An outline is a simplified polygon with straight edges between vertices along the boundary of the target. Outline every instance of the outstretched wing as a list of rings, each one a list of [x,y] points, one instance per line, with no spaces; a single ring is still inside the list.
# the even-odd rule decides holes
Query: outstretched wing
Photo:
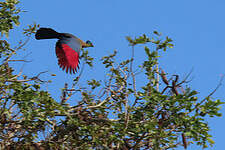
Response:
[[[79,51],[75,51],[70,45],[69,47],[70,44],[63,43],[59,40],[56,44],[56,54],[58,59],[58,63],[60,67],[61,68],[67,72],[74,73],[79,69]]]

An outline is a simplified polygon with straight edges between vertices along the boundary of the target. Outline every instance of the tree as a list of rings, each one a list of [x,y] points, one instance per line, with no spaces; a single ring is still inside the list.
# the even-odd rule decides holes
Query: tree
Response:
[[[117,52],[104,57],[101,60],[107,71],[107,76],[104,83],[93,79],[87,81],[87,86],[81,88],[77,86],[79,79],[82,78],[82,73],[74,80],[72,85],[65,84],[63,90],[60,103],[53,99],[48,91],[42,90],[43,82],[39,76],[45,72],[41,72],[33,77],[29,77],[20,72],[16,75],[15,71],[19,68],[12,68],[9,63],[23,60],[13,60],[13,56],[24,47],[39,26],[34,24],[23,30],[27,40],[19,42],[17,48],[12,48],[6,37],[9,36],[9,31],[15,28],[15,25],[19,25],[19,17],[21,10],[16,7],[19,1],[15,0],[6,0],[0,3],[0,28],[1,32],[0,49],[0,57],[1,61],[0,70],[0,98],[1,96],[0,105],[0,145],[1,149],[153,149],[157,150],[162,149],[172,149],[181,146],[185,148],[192,143],[202,146],[204,148],[214,143],[209,133],[209,127],[205,118],[207,116],[213,117],[222,115],[219,112],[220,105],[224,103],[219,100],[214,100],[210,97],[220,85],[211,93],[202,100],[197,97],[198,92],[184,86],[187,82],[188,76],[180,82],[179,75],[174,75],[168,80],[168,75],[163,69],[159,69],[159,57],[162,52],[166,52],[168,48],[173,47],[172,40],[168,37],[161,41],[162,35],[155,30],[152,36],[142,35],[137,38],[126,37],[132,53],[132,57],[120,62],[116,60]],[[146,54],[147,58],[138,68],[133,68],[133,62],[135,58],[134,52],[137,45],[145,45],[144,50]],[[88,51],[83,51],[81,57],[85,63],[92,67],[93,58],[88,55]],[[73,99],[75,96],[80,98],[77,105],[72,105],[66,102],[69,99]],[[137,75],[141,75],[146,82],[137,84],[136,79]],[[38,136],[45,133],[45,138],[41,139]]]

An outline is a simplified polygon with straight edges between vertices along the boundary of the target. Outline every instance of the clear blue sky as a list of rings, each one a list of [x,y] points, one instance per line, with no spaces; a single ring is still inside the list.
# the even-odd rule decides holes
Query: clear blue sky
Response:
[[[20,7],[28,12],[22,14],[21,19],[21,24],[23,27],[34,22],[38,23],[43,27],[50,27],[60,32],[66,32],[74,34],[84,40],[91,40],[96,47],[89,49],[90,55],[95,58],[95,67],[90,69],[86,66],[83,78],[89,77],[102,79],[105,73],[102,68],[99,61],[101,57],[109,54],[115,49],[119,50],[118,56],[122,58],[130,54],[128,52],[129,48],[124,36],[138,36],[144,33],[150,35],[154,29],[168,36],[174,40],[175,47],[164,54],[161,60],[161,66],[167,72],[171,74],[180,74],[184,77],[192,68],[194,69],[192,74],[193,80],[189,85],[194,89],[200,92],[199,95],[202,98],[211,92],[217,85],[222,74],[225,74],[225,62],[224,58],[225,54],[225,0],[190,0],[186,1],[182,0],[90,0],[56,0],[52,1],[42,0],[35,1],[29,0],[21,0]],[[75,77],[65,73],[58,68],[55,52],[55,40],[37,41],[33,38],[27,46],[28,59],[33,61],[25,65],[24,70],[27,74],[34,75],[39,72],[48,70],[48,71],[57,75],[55,77],[47,76],[53,80],[52,86],[45,86],[55,95],[60,96],[60,92],[59,88],[62,88],[65,82],[69,82]],[[211,132],[216,143],[213,150],[224,150],[225,121],[224,116],[220,118],[207,118],[212,130]],[[224,85],[212,96],[225,101],[225,88]],[[142,61],[143,53],[140,48],[136,50],[137,61]],[[16,30],[10,34],[20,36],[21,30]],[[187,149],[200,149],[194,146],[191,146]],[[225,107],[220,111],[225,115]],[[20,39],[10,39],[16,41]]]

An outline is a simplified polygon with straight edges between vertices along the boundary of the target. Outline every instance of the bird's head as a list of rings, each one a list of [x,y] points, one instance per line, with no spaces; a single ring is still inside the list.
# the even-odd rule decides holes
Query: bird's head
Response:
[[[87,40],[84,46],[82,47],[94,47],[91,41]]]

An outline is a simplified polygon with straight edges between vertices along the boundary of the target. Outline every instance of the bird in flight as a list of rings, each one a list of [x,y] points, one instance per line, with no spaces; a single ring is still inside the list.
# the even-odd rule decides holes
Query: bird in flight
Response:
[[[93,47],[93,45],[89,40],[85,42],[81,40],[75,36],[71,34],[67,33],[59,33],[54,30],[50,28],[41,28],[39,29],[38,29],[35,35],[35,37],[37,40],[46,39],[58,39],[55,50],[56,50],[56,55],[58,59],[58,64],[64,71],[65,69],[67,73],[70,72],[71,74],[75,74],[75,73],[79,67],[79,58],[80,50],[83,48],[89,47]]]

